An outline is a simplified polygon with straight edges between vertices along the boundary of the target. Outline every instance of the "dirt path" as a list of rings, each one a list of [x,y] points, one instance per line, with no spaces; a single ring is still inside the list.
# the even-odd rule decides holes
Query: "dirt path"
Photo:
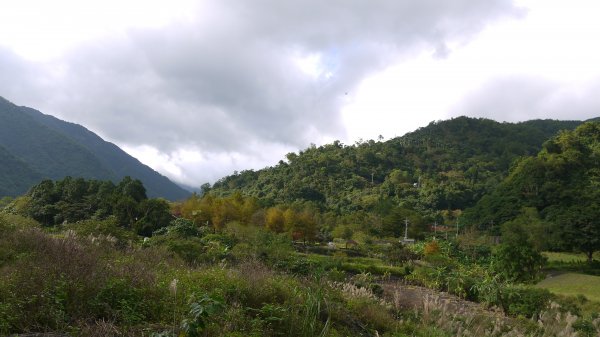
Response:
[[[397,281],[387,281],[381,284],[384,290],[383,296],[388,302],[393,303],[396,308],[424,310],[429,310],[432,306],[436,309],[440,309],[447,310],[455,314],[478,314],[489,317],[507,319],[501,310],[492,310],[487,308],[482,304],[465,300],[450,294],[422,287],[411,285],[407,285]]]

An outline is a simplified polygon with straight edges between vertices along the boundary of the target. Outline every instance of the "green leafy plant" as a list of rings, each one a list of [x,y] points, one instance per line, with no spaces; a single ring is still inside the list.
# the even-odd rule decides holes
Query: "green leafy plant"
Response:
[[[198,337],[202,331],[204,331],[213,315],[223,309],[224,305],[222,300],[211,297],[205,294],[198,298],[194,296],[190,299],[188,317],[183,320],[181,324],[181,328],[185,335],[191,337]]]

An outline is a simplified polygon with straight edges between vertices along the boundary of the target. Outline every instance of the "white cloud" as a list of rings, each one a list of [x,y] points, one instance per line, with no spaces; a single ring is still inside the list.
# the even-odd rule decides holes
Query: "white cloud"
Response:
[[[272,143],[252,144],[258,151],[250,152],[208,152],[192,147],[183,147],[170,153],[166,154],[151,146],[146,145],[138,146],[123,145],[124,151],[137,158],[142,158],[145,163],[160,172],[168,176],[175,182],[194,188],[199,188],[204,182],[214,182],[224,176],[224,172],[228,174],[239,171],[264,168],[267,163],[275,164],[284,157],[286,153],[292,152],[296,149]]]
[[[0,13],[0,73],[9,80],[0,81],[0,94],[18,104],[27,105],[83,125],[122,146],[148,164],[177,181],[195,186],[238,170],[275,164],[285,153],[338,138],[347,143],[359,138],[394,137],[435,120],[462,114],[512,120],[517,111],[524,119],[543,116],[585,118],[597,110],[596,88],[600,78],[600,48],[596,47],[600,34],[596,1],[520,0],[516,5],[509,0],[479,1],[470,0],[370,1],[354,0],[256,1],[210,0],[142,1],[6,0]]]
[[[61,57],[68,49],[77,48],[78,44],[92,39],[123,34],[128,29],[152,28],[163,27],[175,20],[191,19],[187,13],[202,10],[201,4],[195,1],[187,0],[170,0],[167,8],[163,0],[129,0],[125,1],[115,0],[91,1],[67,0],[3,0],[0,15],[0,45],[9,47],[22,56],[30,60],[43,61]]]

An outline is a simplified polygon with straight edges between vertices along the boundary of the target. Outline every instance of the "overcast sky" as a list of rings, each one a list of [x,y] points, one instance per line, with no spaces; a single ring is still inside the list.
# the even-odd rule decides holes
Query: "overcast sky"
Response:
[[[0,96],[71,122],[82,124],[177,182],[196,187],[238,170],[275,165],[285,154],[338,139],[349,145],[359,139],[392,138],[437,120],[463,115],[491,118],[500,121],[518,121],[536,118],[585,119],[600,116],[600,3],[596,0],[324,0],[87,0],[1,0],[0,5]]]

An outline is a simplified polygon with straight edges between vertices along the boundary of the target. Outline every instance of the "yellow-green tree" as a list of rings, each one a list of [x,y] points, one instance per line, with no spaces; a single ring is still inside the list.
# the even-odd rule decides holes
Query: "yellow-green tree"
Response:
[[[285,226],[285,219],[284,214],[281,209],[276,207],[272,207],[267,210],[265,216],[265,224],[266,228],[273,232],[280,233],[284,232]]]

